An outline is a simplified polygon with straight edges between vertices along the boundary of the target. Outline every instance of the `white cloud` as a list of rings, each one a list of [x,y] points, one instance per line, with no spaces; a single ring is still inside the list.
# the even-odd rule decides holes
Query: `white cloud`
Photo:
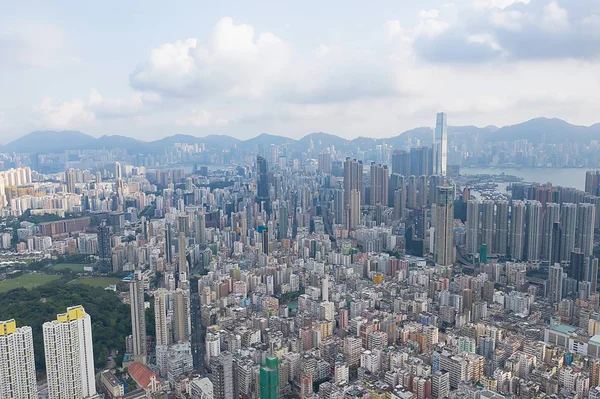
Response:
[[[419,14],[419,22],[413,30],[413,34],[417,36],[422,35],[431,38],[438,36],[446,30],[450,26],[450,22],[445,18],[440,18],[440,13],[436,8],[428,11],[422,9]],[[443,9],[449,13],[453,11],[453,7],[446,7]]]
[[[488,9],[495,8],[504,9],[512,5],[521,3],[522,4],[529,4],[531,0],[474,0],[473,4],[474,8],[479,9]]]
[[[429,10],[421,10],[419,14],[420,18],[427,19],[438,18],[439,15],[439,11],[436,9],[431,9]]]
[[[97,121],[105,122],[112,119],[129,118],[144,115],[156,110],[161,101],[160,95],[152,92],[145,93],[139,92],[134,92],[129,99],[120,99],[104,98],[97,89],[91,89],[87,99],[77,98],[61,102],[48,97],[44,98],[40,104],[34,107],[34,111],[37,117],[37,126],[54,129],[79,129],[96,124]]]
[[[61,129],[73,128],[77,126],[85,126],[94,120],[94,114],[87,107],[86,103],[80,99],[76,99],[58,104],[55,104],[51,98],[45,98],[40,105],[33,108],[39,115],[39,120],[38,125],[44,128]]]
[[[522,29],[523,25],[523,19],[524,17],[522,12],[514,10],[510,10],[506,11],[502,10],[493,10],[490,16],[490,21],[493,25],[497,27],[515,31]]]
[[[66,56],[64,53],[65,37],[63,30],[59,27],[55,25],[35,22],[34,21],[18,19],[0,21],[0,65],[13,65],[21,67],[47,68],[60,66],[68,63],[79,62],[76,58]]]
[[[139,90],[151,90],[180,96],[203,97],[219,94],[224,94],[231,97],[245,97],[258,98],[264,96],[281,78],[284,71],[290,60],[290,47],[288,43],[268,32],[255,35],[253,26],[242,24],[236,26],[231,18],[225,17],[218,21],[214,29],[211,41],[206,46],[196,39],[190,39],[164,44],[152,50],[149,59],[138,67],[130,76],[131,86]]]
[[[475,35],[470,35],[466,38],[469,43],[473,43],[484,44],[490,46],[493,50],[497,51],[501,51],[502,50],[501,46],[497,43],[493,36],[488,34],[473,34]]]
[[[392,20],[384,22],[384,27],[386,34],[389,39],[392,38],[396,37],[398,35],[403,33],[404,31],[400,23],[400,21],[396,20]]]
[[[557,1],[551,1],[544,9],[543,13],[542,22],[542,28],[550,30],[565,29],[569,26],[568,14],[567,10],[563,8],[559,5]]]
[[[447,26],[440,32],[435,35],[418,33],[414,41],[414,50],[424,60],[436,63],[444,62],[459,63],[488,62],[495,59],[514,62],[530,59],[542,60],[547,59],[596,59],[600,57],[600,22],[595,29],[596,22],[592,15],[600,14],[600,2],[589,1],[587,8],[584,3],[563,0],[539,0],[534,2],[524,1],[486,1],[476,2],[473,8],[463,8],[454,21],[441,17],[433,21],[447,22]]]

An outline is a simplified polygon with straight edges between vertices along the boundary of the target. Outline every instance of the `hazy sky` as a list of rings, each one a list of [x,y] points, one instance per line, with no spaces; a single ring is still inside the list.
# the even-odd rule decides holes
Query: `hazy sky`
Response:
[[[199,135],[228,134],[244,139],[264,132],[296,137],[320,130],[346,137],[365,136],[388,137],[417,126],[432,126],[437,111],[447,111],[449,124],[505,125],[540,116],[559,117],[576,124],[600,123],[600,0],[458,0],[453,2],[432,0],[314,1],[101,1],[21,1],[4,2],[0,16],[0,71],[3,83],[0,90],[0,142],[4,143],[33,130],[79,130],[93,135],[120,134],[148,140],[178,133]]]

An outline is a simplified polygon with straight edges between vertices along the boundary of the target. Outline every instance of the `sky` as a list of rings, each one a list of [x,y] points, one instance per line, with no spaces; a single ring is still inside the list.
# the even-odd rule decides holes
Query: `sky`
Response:
[[[418,126],[434,126],[436,112],[447,112],[449,125],[509,125],[537,117],[557,117],[582,126],[600,122],[600,0],[439,0],[305,1],[299,2],[254,0],[218,2],[180,1],[117,1],[87,2],[66,0],[58,2],[20,0],[3,4],[0,20],[0,72],[3,78],[0,94],[0,143],[6,143],[35,130],[77,130],[96,136],[119,134],[149,141],[179,133],[197,135],[226,134],[243,139],[266,133],[298,138],[313,132],[327,132],[351,139],[358,136],[389,137]]]

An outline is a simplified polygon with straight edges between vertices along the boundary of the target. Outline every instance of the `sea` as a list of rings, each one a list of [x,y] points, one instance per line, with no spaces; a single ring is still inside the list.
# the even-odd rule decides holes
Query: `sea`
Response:
[[[460,175],[466,175],[487,174],[498,175],[503,174],[516,176],[522,178],[526,182],[546,183],[550,182],[555,186],[572,187],[583,191],[585,187],[585,176],[588,169],[584,168],[550,168],[510,167],[460,167]]]

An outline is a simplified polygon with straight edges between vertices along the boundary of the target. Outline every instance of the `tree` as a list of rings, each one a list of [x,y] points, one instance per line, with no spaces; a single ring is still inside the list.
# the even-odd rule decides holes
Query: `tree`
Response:
[[[131,326],[130,307],[122,302],[116,293],[99,288],[80,284],[67,284],[65,280],[55,282],[28,290],[21,288],[0,294],[0,320],[15,319],[18,326],[31,326],[33,333],[36,367],[39,371],[45,369],[42,328],[43,323],[56,319],[56,315],[65,312],[67,308],[71,306],[82,305],[91,318],[95,366],[101,369],[105,364],[109,351],[115,350],[122,355],[125,351],[125,337],[131,333]]]

